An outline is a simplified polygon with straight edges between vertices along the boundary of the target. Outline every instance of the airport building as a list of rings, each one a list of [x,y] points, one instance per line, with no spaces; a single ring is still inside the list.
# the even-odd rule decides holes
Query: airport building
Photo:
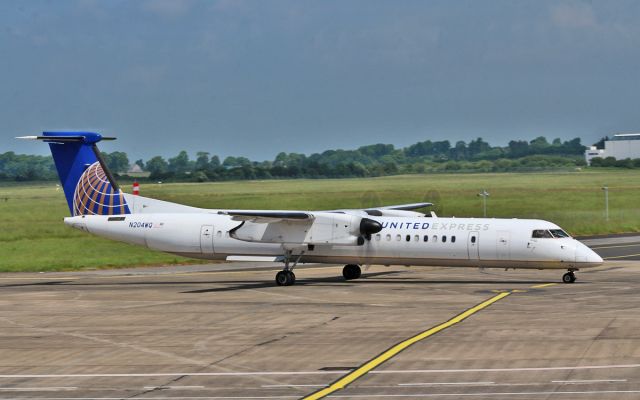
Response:
[[[630,133],[626,134],[615,134],[611,139],[604,142],[604,149],[597,149],[594,145],[585,151],[585,159],[588,165],[591,163],[591,159],[598,157],[602,158],[613,157],[619,160],[629,158],[633,159],[640,158],[640,133]]]

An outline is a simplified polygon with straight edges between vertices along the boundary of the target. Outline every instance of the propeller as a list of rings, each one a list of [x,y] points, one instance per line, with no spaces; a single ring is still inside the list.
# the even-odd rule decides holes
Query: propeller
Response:
[[[444,213],[444,207],[442,202],[440,193],[436,190],[430,190],[424,194],[423,199],[424,202],[429,202],[434,204],[430,207],[432,211],[439,215]]]
[[[362,218],[360,225],[360,232],[361,234],[358,238],[358,245],[364,245],[366,240],[371,240],[371,235],[381,231],[382,227],[379,222],[366,218]],[[365,191],[360,198],[360,208],[365,210],[370,208],[377,207],[382,204],[378,193],[374,191]]]
[[[368,209],[378,207],[382,204],[380,197],[377,192],[373,191],[368,191],[363,193],[360,200],[360,209]]]

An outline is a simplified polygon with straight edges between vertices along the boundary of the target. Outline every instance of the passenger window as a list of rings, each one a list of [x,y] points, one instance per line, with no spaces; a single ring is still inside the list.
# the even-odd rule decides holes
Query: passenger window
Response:
[[[442,237],[442,241],[444,244],[447,240],[447,237],[448,236],[444,235]]]
[[[411,236],[410,235],[406,235],[406,240],[408,243],[411,239]]]
[[[455,235],[454,237],[453,235],[451,238],[451,243],[455,243],[456,239]]]
[[[380,234],[376,234],[375,239],[376,241],[380,241],[381,240],[381,236]]]
[[[386,235],[386,240],[389,241],[391,240],[391,235],[389,234]]]
[[[471,238],[471,243],[476,243],[476,238],[477,237],[473,236]]]
[[[424,235],[423,240],[424,242],[428,242],[428,235]]]
[[[414,237],[414,241],[417,242],[419,242],[420,238],[419,239],[419,235],[415,235]]]
[[[432,240],[434,243],[437,243],[437,237],[438,239],[437,235],[433,235]]]
[[[222,236],[222,231],[218,230],[216,236],[219,238],[223,237]]]
[[[401,235],[399,234],[396,235],[396,240],[399,241],[401,241]]]

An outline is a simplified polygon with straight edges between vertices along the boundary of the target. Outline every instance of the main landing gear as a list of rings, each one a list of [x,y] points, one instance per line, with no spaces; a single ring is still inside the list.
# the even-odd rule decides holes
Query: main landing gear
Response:
[[[348,265],[345,265],[344,269],[343,267],[343,277],[347,280],[351,280],[360,278],[361,274],[361,269],[359,265],[351,264]]]
[[[296,279],[295,275],[292,271],[288,270],[282,270],[277,273],[276,276],[275,280],[277,285],[282,286],[289,286],[294,284]]]
[[[275,281],[278,286],[290,286],[294,284],[296,280],[295,273],[294,275],[293,270],[297,264],[304,253],[305,252],[301,252],[294,261],[292,266],[290,262],[292,255],[292,251],[288,250],[286,253],[284,259],[285,265],[284,269],[276,274]]]
[[[562,276],[562,279],[563,283],[574,283],[576,280],[577,279],[574,273],[574,271],[575,270],[571,269],[569,271]]]
[[[289,264],[292,257],[292,251],[287,251],[284,258],[285,268],[276,274],[275,281],[278,286],[290,286],[295,284],[296,278],[293,270],[301,258],[304,252],[297,256],[292,265]],[[360,278],[362,273],[360,266],[355,264],[349,264],[344,266],[343,271],[343,276],[345,280],[351,280]]]

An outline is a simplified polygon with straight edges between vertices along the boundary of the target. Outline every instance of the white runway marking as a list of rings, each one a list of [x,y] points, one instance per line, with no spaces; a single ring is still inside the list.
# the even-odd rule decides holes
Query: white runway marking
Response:
[[[155,373],[121,373],[75,374],[0,374],[0,378],[62,378],[85,377],[161,377],[184,376],[260,376],[280,375],[282,376],[291,375],[330,375],[343,374],[352,370],[346,369],[344,370],[318,371],[265,371],[243,372],[177,372]],[[372,371],[368,374],[413,374],[446,373],[489,372],[507,372],[540,371],[579,370],[606,369],[623,369],[640,368],[640,364],[616,364],[612,365],[563,366],[553,367],[529,367],[507,368],[484,368],[462,369],[432,369],[410,370],[388,370]]]
[[[254,399],[299,399],[300,396],[180,396],[179,399],[184,400],[213,400]],[[123,400],[123,397],[37,397],[37,400]],[[140,399],[153,400],[176,400],[176,397],[171,397],[163,396],[161,397],[145,397]],[[13,398],[0,398],[3,400],[17,400]]]
[[[369,372],[375,374],[395,374],[418,373],[454,373],[477,372],[508,372],[531,371],[546,371],[569,370],[582,370],[599,369],[622,368],[640,368],[640,364],[619,364],[617,365],[599,365],[577,366],[542,367],[530,367],[508,368],[486,368],[464,369],[440,369],[418,370],[387,370],[375,371]]]
[[[158,389],[163,390],[168,389],[173,390],[177,390],[184,389],[182,390],[199,389],[203,389],[206,387],[204,386],[145,386],[144,389],[149,390],[156,390]]]
[[[403,386],[407,387],[414,386],[480,386],[493,385],[496,383],[491,381],[487,381],[483,382],[447,382],[425,383],[401,383],[397,386]]]
[[[0,387],[0,391],[71,391],[76,390],[79,388],[77,387]]]
[[[555,380],[550,382],[554,383],[575,384],[579,384],[600,383],[621,382],[627,382],[627,379],[596,379],[592,380]]]
[[[579,394],[592,395],[615,394],[633,394],[640,393],[640,390],[618,390],[620,391],[611,390],[609,391],[543,391],[535,392],[531,391],[527,392],[489,392],[467,393],[442,393],[438,394],[434,393],[408,394],[365,394],[361,395],[357,394],[347,395],[331,395],[330,398],[400,398],[404,397],[409,398],[444,397],[452,397],[505,396],[543,396],[566,395],[574,395]]]
[[[313,375],[342,374],[350,370],[335,370],[333,371],[302,371],[298,372],[292,371],[272,371],[250,372],[222,372],[200,373],[181,372],[171,373],[115,373],[111,374],[107,373],[103,374],[17,374],[13,375],[1,374],[0,378],[54,378],[95,377],[162,377],[185,376],[258,376],[281,375]]]
[[[639,394],[640,390],[623,390],[615,391],[612,390],[608,391],[569,391],[509,392],[447,393],[438,394],[430,393],[406,394],[356,394],[330,395],[329,398],[419,398],[448,397],[513,396],[546,396],[587,395],[622,394]],[[289,398],[296,399],[300,396],[289,396],[272,396],[181,396],[180,399],[187,400],[205,400],[260,399],[282,399]],[[121,400],[123,397],[68,397],[64,398],[60,397],[38,397],[38,400]],[[160,397],[144,397],[149,400],[174,400],[176,397],[168,397],[164,396]]]
[[[323,385],[303,384],[274,384],[270,385],[263,385],[260,387],[265,388],[279,388],[298,387],[325,387],[328,385]]]

